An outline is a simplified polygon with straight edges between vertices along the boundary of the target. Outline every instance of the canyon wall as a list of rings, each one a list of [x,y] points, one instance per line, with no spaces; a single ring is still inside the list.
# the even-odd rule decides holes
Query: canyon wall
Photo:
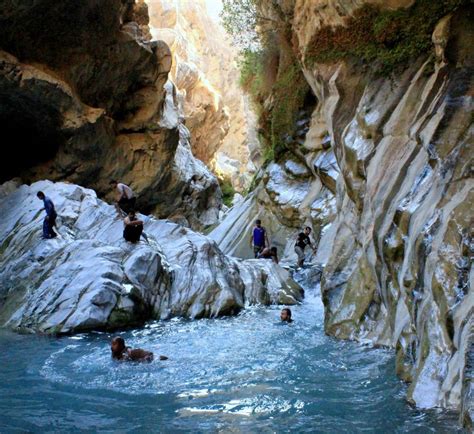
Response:
[[[259,161],[259,154],[255,129],[255,118],[239,85],[239,73],[236,63],[237,51],[230,44],[226,34],[219,24],[209,16],[204,0],[146,0],[149,9],[151,33],[154,39],[165,41],[171,49],[173,60],[171,75],[176,86],[187,128],[191,131],[191,144],[194,155],[205,163],[221,176],[229,178],[237,189],[241,190],[248,184],[251,174],[255,169],[252,160]]]
[[[258,13],[266,17],[262,24],[271,47],[263,47],[262,56],[274,58],[266,64],[269,91],[259,93],[263,112],[260,123],[266,145],[274,154],[253,194],[211,234],[226,251],[239,253],[247,249],[250,222],[257,214],[271,230],[273,242],[290,255],[297,227],[309,223],[321,237],[317,260],[325,265],[322,280],[322,295],[325,306],[325,331],[332,336],[396,348],[396,369],[401,378],[409,382],[408,399],[421,408],[445,407],[458,411],[465,426],[472,426],[473,410],[474,295],[472,291],[473,225],[473,142],[472,137],[474,8],[467,2],[394,1],[390,2],[340,1],[257,1]],[[292,94],[302,93],[298,100],[282,92],[291,76]],[[292,127],[277,131],[281,121],[290,119]]]
[[[114,0],[77,2],[69,1],[36,0],[20,4],[14,1],[4,1],[0,13],[0,123],[5,136],[12,139],[12,156],[1,160],[2,181],[19,176],[27,183],[40,179],[65,180],[93,188],[102,196],[113,199],[108,182],[115,178],[130,185],[138,195],[138,206],[140,210],[171,218],[194,227],[204,227],[216,222],[221,204],[221,193],[217,180],[202,163],[194,158],[190,146],[189,133],[178,114],[178,104],[175,87],[167,79],[172,66],[171,51],[163,41],[150,42],[147,7],[143,1]]]

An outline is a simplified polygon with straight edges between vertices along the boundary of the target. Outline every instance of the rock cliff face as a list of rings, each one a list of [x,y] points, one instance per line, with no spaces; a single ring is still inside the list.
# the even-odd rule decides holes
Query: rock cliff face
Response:
[[[222,316],[235,313],[250,304],[295,303],[302,299],[303,291],[289,276],[287,271],[269,261],[257,260],[246,261],[225,257],[213,241],[184,227],[168,221],[145,218],[145,230],[148,240],[133,245],[124,241],[122,237],[123,222],[118,218],[114,207],[99,200],[93,191],[70,184],[41,181],[28,186],[10,183],[1,187],[0,211],[2,216],[0,224],[0,325],[19,330],[52,333],[67,333],[99,329],[109,329],[139,325],[149,319],[182,316],[193,318]],[[41,240],[42,204],[35,196],[40,189],[54,201],[57,210],[60,237],[50,240]]]
[[[333,48],[363,41],[368,31],[366,27],[350,28],[350,16],[372,19],[383,10],[366,8],[369,3],[393,9],[410,7],[413,1],[374,2],[354,1],[294,1],[274,2],[258,1],[260,12],[270,18],[268,26],[279,45],[276,80],[271,93],[263,104],[263,121],[274,113],[279,76],[289,57],[294,56],[315,100],[304,138],[291,137],[275,163],[269,165],[254,195],[241,204],[239,213],[227,217],[226,228],[246,227],[255,214],[267,216],[267,226],[284,225],[293,229],[297,224],[312,223],[324,229],[321,245],[326,249],[321,262],[325,263],[322,281],[326,332],[337,337],[390,346],[397,350],[397,373],[410,383],[408,399],[423,408],[445,407],[461,411],[461,421],[469,426],[473,419],[472,353],[474,348],[473,239],[473,174],[472,169],[473,49],[473,7],[465,2],[450,3],[452,12],[439,18],[432,29],[432,43],[405,64],[393,69],[389,78],[375,73],[377,59],[370,65],[350,55],[343,57]],[[392,53],[401,43],[388,31],[379,35],[387,56],[383,61],[390,63],[401,52]],[[211,234],[228,251],[239,251],[238,236],[233,238],[219,228]],[[403,22],[386,21],[382,30],[395,26],[394,35],[403,35]],[[273,237],[284,244],[288,231],[281,230]],[[380,56],[357,46],[361,55]],[[292,162],[297,157],[299,166]]]
[[[193,158],[189,143],[189,135],[177,114],[176,91],[170,83],[165,86],[171,66],[171,52],[163,41],[149,42],[147,9],[144,1],[107,0],[99,2],[92,0],[82,2],[68,1],[35,0],[30,2],[3,1],[0,14],[0,122],[4,136],[14,138],[13,158],[1,159],[2,182],[18,175],[28,182],[40,179],[66,180],[96,189],[102,195],[109,193],[108,180],[116,178],[131,185],[139,196],[138,207],[145,212],[153,211],[161,216],[175,216],[190,225],[200,228],[216,221],[221,200],[217,181],[204,166]]]
[[[235,187],[242,189],[251,176],[248,172],[254,170],[253,163],[247,164],[254,158],[258,159],[257,142],[255,131],[255,121],[242,91],[239,86],[239,73],[235,62],[236,52],[231,46],[224,31],[208,14],[204,0],[146,0],[149,10],[151,31],[154,39],[163,40],[170,46],[173,57],[173,64],[171,74],[177,89],[187,127],[191,132],[192,138],[191,142],[193,153],[220,175],[230,178]]]

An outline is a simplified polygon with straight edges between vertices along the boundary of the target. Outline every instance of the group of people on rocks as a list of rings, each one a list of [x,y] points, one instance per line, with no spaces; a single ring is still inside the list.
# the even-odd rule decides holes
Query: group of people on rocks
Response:
[[[133,243],[137,243],[142,235],[147,240],[146,234],[143,232],[144,222],[137,217],[135,209],[136,203],[136,197],[132,189],[126,184],[111,180],[109,185],[115,189],[116,197],[115,207],[121,219],[125,213],[123,234],[123,238],[127,241]],[[262,225],[261,219],[257,219],[250,238],[250,244],[253,248],[254,257],[261,259],[269,259],[278,264],[279,260],[277,247],[270,245],[266,229]],[[54,238],[58,235],[54,230],[56,223],[57,214],[52,200],[46,196],[42,191],[39,191],[36,196],[43,201],[46,214],[43,224],[43,238],[48,239]],[[310,241],[311,228],[307,226],[303,232],[298,233],[295,243],[295,251],[298,257],[297,266],[303,268],[305,257],[305,249],[308,245],[316,253],[316,247]]]
[[[271,248],[266,229],[262,225],[261,219],[257,219],[250,238],[250,243],[253,248],[254,257],[261,259],[269,259],[278,264],[278,254],[277,247],[273,246]],[[315,254],[316,250],[316,245],[312,243],[310,237],[311,229],[308,225],[303,232],[298,233],[295,243],[295,252],[298,258],[297,267],[303,267],[305,258],[305,249],[308,245],[312,249]]]
[[[134,243],[138,242],[141,236],[147,239],[146,234],[143,232],[144,222],[137,218],[135,209],[136,203],[136,197],[132,189],[126,184],[120,183],[115,180],[110,180],[110,186],[116,190],[116,199],[115,206],[120,218],[123,218],[124,227],[123,234],[123,238],[127,241]],[[57,237],[57,233],[54,229],[56,222],[57,214],[52,200],[41,191],[37,191],[37,197],[43,202],[46,215],[43,224],[43,233],[42,237],[45,239],[51,239]]]
[[[131,188],[125,184],[113,180],[109,183],[116,191],[116,208],[121,218],[125,212],[123,236],[125,240],[134,243],[138,242],[141,236],[147,237],[143,232],[143,221],[137,218],[135,210],[136,198]],[[251,243],[255,258],[269,259],[278,264],[277,248],[269,243],[267,231],[262,225],[260,220],[256,220],[251,237]],[[126,346],[123,337],[117,336],[111,341],[111,348],[112,358],[119,361],[151,362],[154,358],[154,353],[141,349],[132,349]],[[43,238],[50,239],[57,237],[55,230],[57,214],[52,200],[41,191],[37,191],[37,196],[43,203],[46,214],[43,224]],[[309,237],[312,228],[306,227],[304,231],[298,234],[295,246],[295,250],[298,256],[298,265],[302,267],[304,260],[304,251],[307,245],[314,249]],[[292,323],[292,311],[288,308],[283,308],[280,314],[281,322]],[[159,360],[168,360],[167,356],[159,356]]]
[[[115,336],[111,342],[111,351],[112,359],[119,361],[144,362],[152,362],[154,359],[154,353],[140,348],[133,349],[125,345],[125,340],[119,336]],[[293,323],[291,308],[283,308],[280,313],[280,320],[284,323]],[[168,360],[167,356],[160,355],[158,360]]]

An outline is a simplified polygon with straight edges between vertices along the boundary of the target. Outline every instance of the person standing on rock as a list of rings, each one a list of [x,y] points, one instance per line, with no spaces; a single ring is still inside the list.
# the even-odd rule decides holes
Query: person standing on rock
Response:
[[[140,240],[140,236],[142,235],[144,225],[143,221],[138,219],[134,210],[130,210],[127,216],[124,220],[124,225],[123,236],[125,240],[129,242],[136,243]]]
[[[127,184],[119,183],[115,180],[111,180],[110,183],[111,186],[116,189],[116,207],[118,212],[121,217],[122,215],[121,210],[128,214],[129,211],[135,209],[136,198],[132,190]]]
[[[306,246],[310,246],[313,250],[313,252],[316,252],[316,247],[311,244],[311,241],[309,236],[311,232],[311,227],[305,227],[304,232],[300,232],[297,237],[295,247],[295,251],[298,257],[297,267],[303,267],[305,256],[304,249],[305,251]]]
[[[266,246],[270,246],[269,245],[266,229],[261,226],[261,220],[257,219],[254,226],[250,240],[250,244],[253,245],[254,257],[258,259],[258,256],[263,250]]]
[[[43,239],[51,239],[57,237],[57,233],[55,232],[53,228],[56,224],[56,220],[57,216],[54,205],[51,199],[45,196],[45,195],[41,190],[37,194],[38,198],[43,201],[46,214],[46,216],[43,222]]]

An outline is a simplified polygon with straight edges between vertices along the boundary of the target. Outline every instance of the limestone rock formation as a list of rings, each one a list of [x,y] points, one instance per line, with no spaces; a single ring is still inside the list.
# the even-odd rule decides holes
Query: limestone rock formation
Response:
[[[410,384],[407,398],[421,408],[443,407],[460,411],[463,424],[472,425],[473,387],[472,353],[474,349],[474,305],[472,264],[474,208],[472,97],[474,10],[469,2],[436,3],[405,1],[292,1],[274,2],[263,0],[258,3],[260,13],[268,17],[265,32],[274,32],[279,51],[276,68],[288,67],[288,59],[297,59],[292,67],[301,70],[315,100],[310,121],[303,140],[292,136],[275,163],[269,165],[255,194],[238,206],[240,211],[230,211],[224,225],[211,234],[226,250],[241,252],[240,238],[229,234],[250,225],[250,214],[268,216],[270,228],[282,225],[292,228],[298,222],[310,223],[311,210],[319,200],[322,209],[331,209],[329,217],[318,222],[328,228],[326,232],[331,251],[325,258],[322,283],[326,332],[336,337],[389,346],[397,350],[397,373]],[[362,10],[372,19],[387,9],[407,8],[413,4],[424,19],[431,19],[422,3],[438,13],[449,3],[449,15],[439,15],[432,28],[432,44],[401,67],[393,68],[389,77],[376,73],[377,61],[367,64],[350,54],[350,42],[363,41],[368,28],[350,28],[348,19]],[[380,29],[380,42],[385,44],[386,62],[392,61],[403,28],[403,23],[386,21]],[[275,109],[273,92],[262,105],[264,122]],[[317,182],[325,187],[329,200],[325,204],[320,196],[309,194]],[[349,54],[342,58],[336,44],[347,45]],[[296,158],[303,168],[286,166]],[[359,8],[375,3],[383,9]],[[315,58],[319,44],[327,50]],[[283,77],[279,68],[274,74],[277,81]],[[287,176],[294,179],[288,186]],[[287,229],[280,232],[286,238]]]
[[[123,224],[113,207],[99,200],[93,191],[71,184],[41,181],[28,186],[10,184],[2,187],[0,234],[0,325],[19,330],[53,333],[67,333],[98,329],[110,329],[140,324],[149,319],[182,316],[193,318],[212,317],[236,313],[248,304],[295,303],[302,299],[302,290],[289,276],[288,272],[269,261],[261,260],[244,261],[224,256],[213,240],[174,223],[145,217],[145,230],[148,240],[133,245],[124,241],[122,237]],[[49,240],[41,240],[42,204],[36,197],[37,190],[43,190],[54,202],[58,213],[59,237]]]
[[[7,0],[2,3],[0,15],[0,122],[4,136],[15,138],[12,159],[2,159],[1,182],[18,175],[28,182],[40,179],[66,180],[90,187],[111,199],[108,180],[115,177],[130,184],[139,196],[138,207],[145,212],[153,211],[162,216],[171,216],[179,209],[180,219],[197,228],[216,222],[221,200],[218,182],[202,164],[195,162],[189,147],[189,135],[176,112],[176,92],[171,83],[165,87],[171,67],[171,54],[167,45],[161,41],[149,42],[147,8],[143,1],[105,0],[101,2],[90,0],[81,2],[41,0],[23,3]]]
[[[236,51],[231,46],[224,31],[208,14],[204,0],[146,0],[149,9],[151,31],[154,38],[163,40],[170,46],[173,56],[173,63],[171,74],[177,87],[188,129],[191,131],[192,138],[191,142],[193,153],[220,175],[230,178],[234,186],[241,190],[250,178],[248,167],[249,157],[258,158],[255,154],[258,143],[255,132],[255,119],[249,108],[249,104],[239,86],[239,73],[235,63]],[[226,158],[232,160],[232,164],[221,164]],[[250,169],[255,170],[251,162]]]
[[[265,171],[261,181],[255,190],[242,201],[233,206],[220,224],[208,234],[215,241],[225,253],[241,257],[252,257],[253,252],[250,246],[250,237],[255,220],[260,219],[267,232],[271,244],[278,248],[280,258],[286,261],[296,262],[296,256],[293,248],[297,233],[307,224],[316,230],[312,236],[320,246],[317,257],[312,259],[321,263],[326,263],[334,232],[331,228],[335,215],[336,207],[334,195],[323,185],[319,179],[311,176],[310,171],[306,166],[293,160],[289,160],[283,165],[272,163]]]

